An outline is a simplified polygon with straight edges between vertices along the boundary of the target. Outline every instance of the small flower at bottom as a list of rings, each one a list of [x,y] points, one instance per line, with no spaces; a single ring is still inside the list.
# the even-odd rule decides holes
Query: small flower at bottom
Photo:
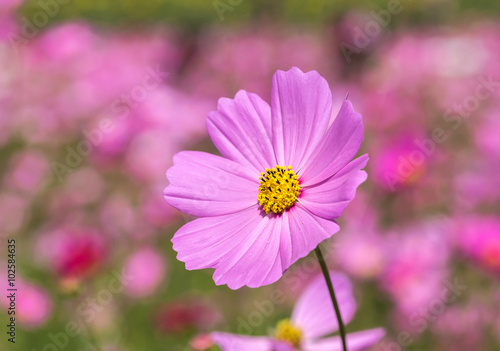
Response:
[[[281,320],[277,325],[273,336],[246,336],[220,332],[211,332],[211,340],[220,347],[222,351],[342,351],[342,344],[339,336],[324,337],[338,330],[338,325],[329,295],[328,289],[324,278],[320,275],[311,281],[299,297],[290,319]],[[330,272],[331,277],[337,296],[343,320],[348,323],[354,316],[356,309],[356,305],[353,295],[351,283],[347,277],[340,273]],[[347,342],[349,351],[356,351],[363,350],[374,345],[386,334],[382,327],[368,330],[347,334]]]
[[[368,160],[367,154],[353,160],[363,140],[363,127],[360,115],[354,111],[350,102],[345,100],[332,123],[332,96],[327,81],[315,71],[304,73],[296,67],[286,72],[278,70],[273,78],[271,106],[255,94],[239,90],[234,99],[221,98],[217,110],[208,114],[207,128],[211,138],[223,157],[202,152],[184,151],[174,156],[174,164],[166,173],[170,183],[164,192],[166,202],[184,212],[198,218],[179,229],[172,240],[178,259],[185,262],[187,270],[215,268],[213,279],[217,285],[226,284],[234,290],[243,286],[258,287],[276,282],[292,264],[312,251],[318,244],[338,231],[339,227],[335,221],[354,197],[357,187],[368,177],[363,170]]]

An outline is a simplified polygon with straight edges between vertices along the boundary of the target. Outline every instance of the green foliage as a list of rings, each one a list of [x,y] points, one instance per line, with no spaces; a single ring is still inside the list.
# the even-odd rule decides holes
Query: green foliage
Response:
[[[95,2],[84,0],[72,0],[65,4],[61,4],[54,15],[50,14],[50,24],[71,19],[84,19],[94,23],[121,26],[158,23],[167,23],[191,31],[198,31],[209,25],[236,25],[244,24],[256,19],[260,19],[296,23],[307,23],[317,25],[331,22],[347,11],[358,9],[369,11],[376,11],[387,8],[389,0],[354,0],[349,2],[337,0],[310,0],[306,2],[302,0],[277,0],[271,1],[255,0],[146,0],[139,2],[135,0],[102,0]],[[485,0],[462,0],[458,1],[440,0],[413,1],[405,0],[400,0],[401,6],[406,10],[398,17],[398,21],[411,22],[437,22],[463,15],[479,14],[488,15],[500,13],[500,2]],[[22,14],[29,18],[39,11],[44,11],[38,0],[29,0],[22,8]]]

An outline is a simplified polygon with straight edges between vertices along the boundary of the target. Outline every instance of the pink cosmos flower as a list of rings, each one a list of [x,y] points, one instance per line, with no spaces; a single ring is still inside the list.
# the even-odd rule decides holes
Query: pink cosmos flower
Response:
[[[402,190],[416,184],[425,174],[429,161],[425,154],[423,154],[414,142],[415,137],[409,134],[389,142],[382,146],[370,164],[373,175],[374,182],[384,190],[393,192]]]
[[[0,2],[0,10],[5,11],[5,12],[13,10],[20,6],[23,1],[24,3],[24,0],[2,0],[4,1]]]
[[[438,219],[430,219],[399,228],[394,228],[384,236],[385,256],[386,264],[379,280],[381,287],[390,294],[395,303],[397,310],[406,324],[409,320],[409,316],[429,306],[436,297],[446,287],[445,282],[448,275],[448,265],[450,256],[449,237],[449,225],[446,220]],[[406,331],[411,332],[415,330],[415,325],[404,326]],[[398,325],[402,326],[403,321]]]
[[[43,154],[36,151],[22,151],[15,155],[12,160],[12,167],[6,178],[6,185],[10,188],[20,190],[28,194],[33,194],[41,188],[49,170],[49,165],[47,159]]]
[[[309,351],[331,351],[342,350],[341,338],[336,336],[321,338],[338,330],[338,323],[334,313],[326,283],[322,275],[319,275],[308,285],[299,298],[293,310],[291,318],[280,321],[277,326],[274,337],[268,337],[244,336],[220,332],[211,333],[212,340],[221,347],[222,351],[292,351],[296,350]],[[351,283],[347,277],[338,273],[330,272],[332,280],[344,322],[348,323],[354,317],[356,305],[353,295]],[[350,351],[361,350],[374,345],[386,334],[382,327],[369,330],[348,334],[346,340]]]
[[[48,292],[43,287],[36,283],[25,279],[17,274],[16,282],[16,286],[19,292],[23,292],[17,294],[17,304],[16,317],[22,327],[30,330],[39,328],[47,322],[52,314],[54,302]],[[0,306],[3,310],[9,308],[10,304],[10,300],[6,298],[2,298],[0,301]],[[7,262],[0,262],[0,273],[4,274],[4,276],[7,276]],[[0,282],[0,287],[3,291],[7,291],[8,285],[6,278],[5,281]]]
[[[221,320],[221,316],[217,309],[208,301],[200,298],[191,297],[183,300],[178,300],[160,307],[155,319],[155,324],[159,331],[174,334],[179,334],[188,330],[206,330],[215,327]]]
[[[192,339],[189,344],[190,349],[194,351],[214,351],[218,350],[218,348],[214,343],[210,334],[199,334]]]
[[[384,251],[385,238],[381,235],[378,222],[377,213],[369,204],[365,194],[359,194],[344,214],[344,220],[343,235],[335,241],[335,245],[330,252],[330,256],[332,263],[339,267],[350,276],[359,279],[372,279],[378,277],[383,271],[385,267],[387,256]]]
[[[166,263],[164,257],[156,250],[152,247],[147,247],[147,246],[138,250],[128,257],[125,264],[124,271],[127,276],[135,277],[136,281],[132,284],[125,286],[126,293],[131,297],[136,298],[142,298],[153,294],[158,287],[162,282],[166,273]]]
[[[178,253],[177,259],[186,263],[187,270],[215,268],[214,280],[217,285],[226,284],[233,290],[243,286],[258,287],[276,282],[288,267],[314,249],[318,244],[338,231],[339,227],[335,221],[354,197],[357,187],[368,177],[362,169],[368,161],[368,156],[364,155],[351,162],[363,141],[363,127],[360,114],[355,112],[350,102],[345,100],[333,123],[328,128],[332,107],[332,96],[327,81],[315,71],[304,73],[296,67],[286,72],[279,71],[273,76],[271,106],[255,94],[240,90],[233,99],[219,99],[218,110],[208,114],[207,123],[209,135],[223,157],[201,152],[183,151],[174,156],[174,165],[166,172],[170,183],[164,193],[167,202],[186,213],[200,218],[186,224],[173,236],[173,247]]]
[[[37,246],[36,252],[44,252],[40,255],[41,262],[47,262],[58,276],[63,279],[85,279],[94,275],[104,264],[107,258],[109,248],[107,242],[97,230],[89,228],[82,228],[70,225],[63,225],[40,236]]]
[[[21,229],[29,220],[31,216],[30,206],[31,204],[30,199],[17,193],[8,191],[10,192],[0,192],[0,226],[4,233],[13,233]]]
[[[24,328],[31,329],[37,328],[46,323],[52,314],[53,302],[47,291],[40,286],[28,282],[20,281],[18,284],[18,289],[23,292],[19,294],[18,307],[18,316]]]
[[[462,253],[480,267],[493,274],[500,277],[500,220],[494,216],[472,216],[465,218],[456,221],[456,233],[455,238],[458,247]]]

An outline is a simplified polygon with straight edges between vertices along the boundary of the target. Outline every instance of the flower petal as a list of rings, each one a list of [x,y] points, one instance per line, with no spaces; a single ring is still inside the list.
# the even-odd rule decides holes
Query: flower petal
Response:
[[[324,277],[320,274],[306,288],[299,298],[294,308],[292,315],[292,323],[302,329],[305,339],[310,339],[323,336],[338,330],[338,324],[335,312]],[[357,309],[352,290],[352,286],[349,280],[345,275],[338,273],[330,272],[330,274],[342,317],[345,324],[349,323]]]
[[[382,328],[378,328],[354,333],[346,334],[346,341],[349,351],[360,351],[375,345],[379,340],[383,338],[385,334],[385,330]],[[343,350],[340,336],[335,336],[316,341],[310,341],[303,346],[303,351],[341,351]]]
[[[354,199],[356,192],[358,186],[366,180],[367,176],[366,172],[361,170],[365,167],[369,156],[365,154],[350,163],[343,168],[331,178],[315,185],[302,188],[299,200],[311,213],[326,219],[334,219],[340,217],[342,213],[350,202]]]
[[[269,105],[257,95],[241,90],[236,95],[234,99],[223,98],[219,99],[217,111],[213,111],[208,114],[207,121],[207,130],[214,144],[224,157],[244,165],[250,166],[259,174],[267,168],[271,168],[277,165],[271,141],[271,111]]]
[[[265,215],[257,205],[239,212],[226,215],[200,218],[186,224],[175,234],[172,240],[174,250],[178,252],[177,259],[186,263],[186,269],[191,270],[196,269],[215,268],[213,279],[217,285],[227,284],[230,289],[238,289],[243,286],[256,287],[271,284],[278,280],[290,265],[300,258],[306,256],[315,246],[338,230],[338,226],[335,222],[314,216],[298,204],[282,215]]]
[[[231,289],[238,289],[245,285],[251,287],[258,287],[273,283],[281,277],[285,269],[280,252],[281,238],[281,224],[279,218],[265,214],[256,205],[251,208],[230,215],[200,218],[186,224],[175,234],[172,240],[174,250],[178,252],[177,259],[186,263],[186,270],[209,268],[215,268],[213,279],[217,285],[227,284]],[[286,264],[291,264],[289,259]]]
[[[261,218],[261,222],[251,229],[247,227],[244,240],[238,243],[221,261],[214,275],[214,279],[217,285],[226,284],[232,289],[237,289],[244,285],[251,287],[259,287],[276,282],[291,265],[299,259],[306,256],[321,242],[335,233],[339,228],[336,223],[313,215],[297,203],[294,207],[280,215],[267,215]],[[259,216],[263,215],[260,211]]]
[[[170,183],[164,192],[165,199],[171,205],[186,213],[196,216],[213,216],[229,214],[251,207],[257,203],[258,189],[259,185],[258,174],[254,178],[248,175],[252,173],[248,168],[237,163],[218,156],[202,152],[190,151],[179,152],[174,157],[174,165],[167,171],[167,177]]]
[[[184,225],[177,231],[172,239],[173,249],[178,252],[177,259],[186,263],[186,269],[191,270],[209,268],[217,268],[224,256],[230,252],[254,230],[262,219],[255,207],[235,213],[222,216],[207,217],[196,219]]]
[[[295,67],[286,72],[278,70],[273,77],[272,86],[272,100],[271,104],[272,118],[272,128],[273,144],[278,164],[284,166],[292,165],[295,170],[300,169],[317,146],[325,133],[332,112],[332,100],[331,91],[326,80],[315,71],[304,73],[299,69]]]
[[[256,208],[255,213],[256,217],[252,228],[248,227],[244,232],[244,236],[241,241],[228,252],[221,260],[214,274],[214,280],[217,285],[226,284],[232,289],[238,289],[244,285],[255,288],[273,283],[279,279],[287,267],[282,266],[280,251],[280,218],[273,216],[264,214],[260,209]]]
[[[264,337],[246,336],[233,334],[220,332],[214,332],[210,334],[213,341],[220,347],[222,351],[272,351],[272,341],[269,337]]]
[[[360,114],[354,111],[351,103],[347,100],[345,100],[337,116],[319,145],[302,169],[300,176],[302,183],[306,186],[321,182],[326,179],[332,176],[350,162],[359,150],[363,140],[363,126]]]
[[[320,243],[334,234],[340,229],[336,222],[319,217],[314,215],[299,202],[282,215],[283,219],[283,231],[290,236],[290,263],[285,269],[299,259],[306,256]],[[284,258],[286,253],[283,246],[282,251],[282,255]],[[286,240],[282,239],[283,243]]]
[[[294,346],[289,343],[288,342],[275,339],[273,342],[272,349],[274,351],[295,351],[297,350]]]

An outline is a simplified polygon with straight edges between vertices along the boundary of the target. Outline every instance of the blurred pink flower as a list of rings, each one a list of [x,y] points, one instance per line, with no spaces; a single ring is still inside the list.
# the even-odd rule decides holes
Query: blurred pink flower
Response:
[[[353,202],[353,206],[351,206],[346,211],[344,218],[346,223],[343,228],[342,235],[339,235],[331,250],[331,259],[344,270],[351,275],[360,279],[372,279],[377,277],[382,273],[385,268],[386,258],[384,238],[380,233],[375,212],[362,196],[358,196]]]
[[[0,10],[6,11],[11,10],[17,7],[22,4],[25,0],[2,0],[0,3]]]
[[[39,190],[48,174],[49,166],[46,156],[36,151],[30,151],[23,151],[16,154],[11,158],[11,169],[6,178],[6,184],[11,188],[20,190],[29,194],[33,194]]]
[[[214,98],[222,96],[231,96],[235,94],[238,86],[246,86],[248,91],[252,91],[266,99],[270,96],[271,91],[267,83],[277,69],[285,70],[292,66],[300,67],[305,71],[315,69],[329,78],[333,78],[338,68],[337,58],[329,53],[327,42],[313,33],[282,31],[277,28],[265,27],[263,28],[252,28],[238,32],[227,32],[216,30],[207,33],[199,40],[200,52],[181,81],[182,88],[197,94]],[[260,53],[257,55],[249,55],[250,52]]]
[[[480,151],[493,162],[500,162],[500,139],[498,135],[500,131],[500,103],[497,103],[494,107],[490,108],[479,122],[474,134],[474,139]]]
[[[109,247],[102,235],[96,229],[78,228],[71,225],[66,226],[61,226],[56,229],[43,234],[39,238],[36,250],[41,253],[41,259],[49,264],[52,269],[63,279],[85,279],[95,274],[103,265],[107,258]]]
[[[365,11],[359,10],[355,10],[347,13],[336,25],[336,37],[335,46],[343,49],[346,53],[345,61],[348,65],[355,57],[357,55],[370,53],[376,48],[380,41],[384,31],[385,27],[381,25],[373,15]],[[349,51],[353,51],[353,47],[360,52],[355,52],[351,55],[349,55]],[[378,28],[378,32],[373,33],[374,29],[376,32]],[[367,23],[369,29],[367,31]]]
[[[171,165],[171,157],[165,157],[180,151],[183,147],[190,146],[206,137],[205,120],[207,111],[211,105],[208,101],[200,98],[195,99],[167,86],[161,86],[149,92],[146,98],[134,107],[127,107],[127,112],[122,116],[106,116],[110,122],[110,130],[105,132],[99,131],[98,126],[102,121],[98,120],[95,121],[87,134],[87,139],[95,145],[90,157],[98,166],[113,169],[124,163],[127,172],[141,182],[157,182],[164,179],[164,170]]]
[[[361,112],[365,117],[365,123],[371,132],[379,133],[383,138],[387,137],[387,133],[394,134],[399,133],[403,130],[416,129],[421,125],[424,120],[422,118],[422,110],[419,102],[420,98],[417,92],[406,94],[402,93],[399,86],[388,88],[373,87],[368,83],[368,88],[362,89],[357,93],[357,101],[353,93],[353,100],[358,103]]]
[[[166,137],[165,133],[161,130],[151,129],[135,135],[126,156],[125,165],[128,172],[138,180],[142,182],[153,182],[164,178],[164,171],[170,167],[172,162],[171,156],[175,154],[178,148],[170,138]]]
[[[162,195],[161,191],[164,187],[164,184],[158,184],[151,187],[151,189],[144,190],[141,196],[140,210],[142,216],[147,223],[153,226],[158,227],[164,226],[169,224],[175,220],[179,214],[178,210],[167,203]]]
[[[112,169],[118,167],[127,151],[127,149],[135,136],[137,134],[145,128],[143,122],[137,113],[131,111],[131,115],[126,118],[110,118],[106,115],[101,116],[102,118],[90,124],[85,138],[93,144],[93,150],[90,155],[90,159],[101,168],[108,169]],[[101,131],[99,127],[100,123],[106,119],[110,121],[110,128],[105,132]]]
[[[451,81],[459,79],[463,82],[466,79],[475,78],[480,74],[485,71],[487,58],[491,51],[482,41],[483,34],[478,35],[478,31],[472,26],[466,30],[443,30],[433,27],[419,29],[419,31],[411,32],[403,31],[398,34],[378,51],[377,58],[380,65],[374,73],[382,79],[383,75],[400,72],[389,79],[385,79],[385,85],[398,86],[405,90],[419,89],[425,86],[432,88],[432,84],[445,85],[452,89]],[[446,95],[447,89],[442,92]]]
[[[338,330],[337,321],[324,277],[319,275],[309,283],[299,298],[293,310],[291,318],[280,321],[277,326],[274,337],[256,336],[245,336],[220,332],[211,333],[212,340],[225,351],[270,351],[274,350],[287,351],[301,350],[312,351],[341,350],[341,341],[339,336],[323,337]],[[355,314],[356,308],[350,281],[342,274],[332,272],[330,273],[344,323],[349,323]],[[348,333],[346,339],[349,350],[355,351],[364,349],[375,344],[384,336],[385,332],[381,327],[360,332]]]
[[[389,191],[398,191],[417,183],[426,171],[428,163],[428,157],[414,142],[414,138],[411,134],[386,143],[377,151],[373,152],[373,159],[370,166],[373,176],[373,180],[383,189]]]
[[[84,55],[88,54],[88,52],[94,45],[98,39],[91,26],[83,22],[70,22],[62,24],[51,29],[45,33],[35,42],[33,46],[37,53],[36,60],[40,63],[52,65],[59,65],[67,63],[80,58]]]
[[[6,79],[7,101],[5,109],[17,118],[7,122],[10,132],[18,131],[31,142],[50,144],[69,143],[84,130],[95,119],[113,113],[119,117],[120,102],[126,101],[139,89],[143,89],[144,80],[151,82],[153,73],[159,70],[170,73],[176,70],[180,63],[180,51],[176,34],[172,31],[164,28],[146,30],[141,33],[124,32],[116,33],[110,32],[104,33],[83,22],[69,22],[50,27],[27,42],[17,54],[11,49],[6,54],[9,62],[14,60],[20,64],[11,66],[12,79]],[[167,83],[170,75],[165,75],[155,80],[158,87]],[[15,92],[23,90],[22,99]],[[0,84],[0,97],[2,92],[3,80]],[[30,105],[24,104],[29,100]]]
[[[156,327],[160,330],[169,333],[177,334],[189,330],[201,330],[205,331],[211,329],[221,320],[221,316],[217,310],[209,303],[202,299],[191,298],[172,302],[161,307],[156,315],[155,320]]]
[[[0,194],[0,226],[5,234],[6,233],[12,234],[18,231],[22,226],[24,224],[28,223],[31,214],[30,207],[31,203],[29,198],[26,197],[13,192],[4,192]]]
[[[189,345],[192,351],[216,351],[216,347],[217,347],[213,341],[211,335],[209,334],[200,334],[196,336],[190,341]]]
[[[108,196],[106,200],[101,203],[100,214],[100,218],[101,226],[110,237],[118,240],[123,239],[124,235],[132,235],[136,230],[139,219],[135,209],[132,204],[132,200],[128,198],[126,193],[119,193]]]
[[[399,229],[393,229],[384,240],[386,264],[384,270],[379,278],[382,288],[388,292],[396,304],[397,312],[403,315],[404,320],[408,321],[408,316],[425,308],[446,288],[445,281],[448,275],[448,262],[450,254],[449,223],[444,220],[433,219],[418,223]],[[403,326],[411,330],[410,326]]]
[[[52,193],[51,206],[51,210],[54,218],[60,217],[60,214],[68,212],[69,209],[77,208],[98,202],[102,197],[107,185],[103,174],[94,168],[87,167],[83,167],[74,170],[68,175],[63,187]]]
[[[32,283],[22,281],[18,281],[17,285],[19,291],[17,304],[18,308],[17,313],[21,326],[30,329],[39,327],[47,322],[52,312],[53,304],[52,300],[46,291],[41,287]]]
[[[19,33],[19,26],[16,19],[14,17],[8,10],[6,11],[0,7],[0,50],[3,50],[3,44],[13,46],[15,42],[20,44],[23,40]]]
[[[166,262],[161,253],[151,247],[143,247],[130,255],[125,262],[124,271],[124,275],[134,277],[134,283],[125,286],[125,289],[128,295],[135,298],[142,298],[153,294],[160,284],[165,280],[166,270]]]
[[[494,161],[478,155],[474,154],[468,159],[463,158],[455,172],[455,176],[453,180],[453,189],[456,200],[454,202],[455,207],[460,211],[466,213],[473,211],[481,206],[488,205],[495,205],[500,199],[500,188],[496,186],[498,182],[498,175],[500,171],[500,163]]]
[[[500,277],[500,221],[497,217],[491,216],[471,216],[464,218],[460,218],[456,220],[455,239],[458,247],[464,255],[470,259],[480,267]]]
[[[16,295],[16,314],[14,317],[18,320],[21,327],[25,329],[35,329],[45,324],[51,316],[53,308],[53,303],[52,299],[46,290],[37,284],[26,280],[17,273],[15,283],[15,287],[18,291]],[[0,299],[0,306],[6,309],[10,307],[10,300],[5,296]],[[5,293],[7,290],[7,279],[3,279],[0,283],[0,287]],[[2,262],[1,270],[4,277],[7,277],[7,264]]]
[[[477,350],[484,349],[481,345],[482,334],[481,330],[486,327],[485,323],[488,324],[485,314],[485,307],[478,303],[462,306],[449,306],[436,320],[432,327],[435,334],[438,335],[441,342],[451,349],[454,347],[461,350]]]

